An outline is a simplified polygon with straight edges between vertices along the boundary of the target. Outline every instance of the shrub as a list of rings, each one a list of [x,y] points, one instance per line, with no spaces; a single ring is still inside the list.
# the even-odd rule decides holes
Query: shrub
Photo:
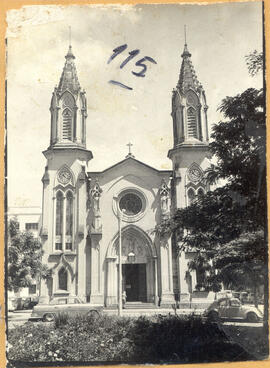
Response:
[[[111,362],[161,363],[168,362],[174,363],[211,362],[229,360],[240,360],[255,359],[252,355],[248,353],[238,344],[229,340],[218,324],[203,320],[199,317],[193,316],[182,317],[176,316],[157,316],[132,318],[102,315],[99,319],[89,316],[75,316],[59,315],[54,324],[48,325],[41,323],[34,324],[29,322],[22,326],[9,331],[8,338],[10,346],[8,357],[10,361],[37,362],[55,362],[59,361],[72,362],[100,362],[104,361]]]
[[[54,322],[55,328],[59,328],[61,326],[66,325],[69,318],[69,315],[67,313],[63,312],[59,313],[55,316],[55,318]]]

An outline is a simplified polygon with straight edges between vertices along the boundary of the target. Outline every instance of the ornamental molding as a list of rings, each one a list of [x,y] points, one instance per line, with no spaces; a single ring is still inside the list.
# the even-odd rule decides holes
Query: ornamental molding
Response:
[[[203,170],[201,168],[198,164],[194,163],[193,162],[189,168],[188,168],[187,172],[187,176],[190,182],[197,183],[203,180],[204,176]]]
[[[170,210],[170,189],[166,182],[164,178],[163,178],[159,189],[160,201],[161,213],[163,217],[167,216],[169,214]]]
[[[49,184],[50,182],[50,176],[48,170],[48,166],[46,166],[45,169],[44,176],[43,174],[42,180],[43,184]]]
[[[135,187],[128,187],[123,189],[115,195],[114,195],[112,203],[113,212],[118,219],[120,215],[121,216],[121,220],[128,223],[133,223],[138,221],[145,216],[148,206],[148,201],[146,196],[143,191]],[[121,200],[126,194],[130,194],[131,193],[137,196],[138,196],[142,203],[142,207],[139,213],[132,215],[128,215],[124,213],[120,210],[119,204]]]
[[[62,267],[70,273],[71,279],[72,280],[74,279],[75,275],[74,271],[72,267],[65,257],[64,253],[62,253],[59,260],[58,264],[57,264],[53,267],[52,268],[52,273],[54,274],[59,271]]]
[[[61,184],[62,186],[66,186],[70,184],[73,185],[74,185],[74,176],[71,170],[67,165],[63,165],[58,171],[56,175],[56,181],[55,185],[57,185],[57,183]]]

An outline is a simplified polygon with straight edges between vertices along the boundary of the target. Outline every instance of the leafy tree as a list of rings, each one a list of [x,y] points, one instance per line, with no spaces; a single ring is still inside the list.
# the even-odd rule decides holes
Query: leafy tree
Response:
[[[155,228],[159,235],[172,234],[176,236],[180,251],[187,247],[191,247],[198,252],[193,261],[189,263],[190,269],[205,270],[205,275],[202,286],[209,290],[219,291],[221,284],[228,285],[240,285],[253,288],[256,296],[258,288],[266,278],[267,272],[267,243],[264,233],[266,226],[266,183],[264,95],[263,91],[251,88],[234,97],[226,97],[222,102],[219,109],[224,115],[224,120],[213,126],[212,141],[209,145],[209,150],[217,158],[217,163],[209,168],[206,173],[206,179],[212,184],[222,179],[225,184],[203,195],[199,196],[193,204],[186,208],[177,210],[173,216]]]
[[[17,221],[13,219],[9,221],[8,228],[8,290],[19,291],[21,288],[31,286],[36,278],[40,276],[45,278],[48,274],[48,270],[47,266],[42,264],[42,251],[39,239],[35,238],[31,232],[20,232],[18,229],[18,225]]]
[[[263,53],[256,50],[254,50],[254,51],[246,56],[246,62],[248,67],[249,73],[253,76],[255,76],[257,73],[263,69]]]

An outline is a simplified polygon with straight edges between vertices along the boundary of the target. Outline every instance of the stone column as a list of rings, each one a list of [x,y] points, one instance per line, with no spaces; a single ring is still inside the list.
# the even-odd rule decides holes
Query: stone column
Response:
[[[77,271],[78,269],[77,276],[77,295],[86,302],[86,239],[84,239],[82,235],[78,237],[77,260]]]
[[[85,215],[86,211],[86,199],[87,201],[86,192],[86,187],[85,170],[83,165],[82,170],[78,177],[77,206],[77,212],[74,211],[74,221],[73,250],[77,252],[77,295],[81,298],[86,301],[86,269],[87,265],[86,260],[86,249],[89,245],[86,243],[90,240],[87,238],[86,221]]]
[[[185,252],[183,251],[179,254],[178,259],[178,275],[179,279],[178,281],[179,287],[180,307],[181,308],[186,308],[190,306],[190,298],[189,287],[187,282],[187,278],[186,278],[188,270],[188,261],[185,256]]]
[[[117,304],[117,281],[116,262],[116,257],[111,257],[107,258],[107,285],[106,302],[106,306],[118,305]]]
[[[157,307],[158,305],[158,282],[157,265],[157,257],[155,256],[153,257],[154,273],[154,302]]]
[[[100,246],[101,234],[99,233],[92,233],[91,236],[91,268],[90,266],[91,272],[91,284],[90,303],[95,304],[99,304],[103,305],[104,303],[104,297],[101,292],[101,267],[100,250]]]
[[[207,114],[208,106],[205,106],[204,108],[205,124],[206,139],[207,143],[209,140],[208,127],[208,123]]]
[[[173,288],[172,267],[172,261],[171,242],[171,238],[170,238],[163,241],[161,241],[160,251],[161,269],[161,299],[160,306],[170,306],[175,303],[175,300],[173,292]]]

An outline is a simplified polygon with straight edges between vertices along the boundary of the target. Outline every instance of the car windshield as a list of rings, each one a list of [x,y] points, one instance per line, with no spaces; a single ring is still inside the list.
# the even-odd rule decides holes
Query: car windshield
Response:
[[[231,299],[230,301],[230,305],[233,306],[240,306],[241,304],[239,300],[237,299]]]

